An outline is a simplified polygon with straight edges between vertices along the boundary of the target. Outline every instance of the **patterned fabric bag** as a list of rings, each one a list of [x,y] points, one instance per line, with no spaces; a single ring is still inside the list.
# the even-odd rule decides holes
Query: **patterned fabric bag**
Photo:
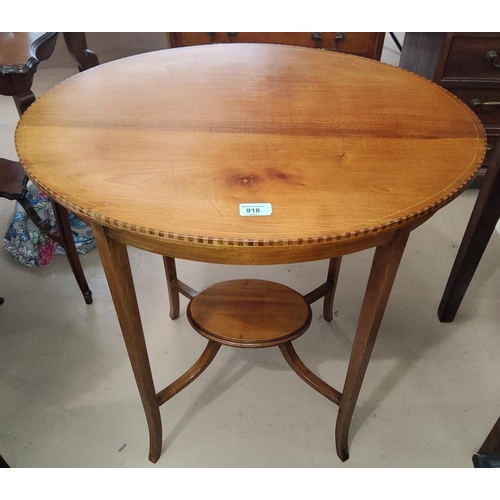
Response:
[[[16,203],[15,213],[3,240],[4,247],[10,255],[23,265],[30,267],[40,267],[48,265],[55,254],[65,254],[64,249],[36,227],[20,204]],[[56,228],[55,217],[50,199],[33,184],[29,182],[27,198],[41,219],[50,223],[51,227]],[[81,254],[87,253],[95,248],[95,241],[91,228],[70,212],[70,223],[77,251]]]

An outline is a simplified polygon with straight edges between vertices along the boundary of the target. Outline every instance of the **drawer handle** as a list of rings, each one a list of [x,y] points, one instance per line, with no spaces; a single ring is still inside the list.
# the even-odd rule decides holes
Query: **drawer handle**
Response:
[[[487,152],[491,152],[493,149],[493,145],[491,144],[487,144],[486,150]]]
[[[345,40],[346,36],[344,33],[338,33],[335,37],[334,39],[335,43],[336,46],[334,50],[338,51],[339,49],[339,42],[341,42]]]
[[[492,106],[497,107],[495,106],[500,106],[500,102],[492,101],[494,102],[482,102],[478,99],[477,98],[471,100],[470,104],[472,107],[487,106]]]
[[[319,48],[320,45],[322,40],[322,36],[321,33],[315,32],[311,34],[311,38],[315,43],[316,41],[316,46]]]
[[[335,44],[335,49],[325,49],[328,50],[338,50],[339,48],[339,43],[345,40],[346,36],[344,33],[339,33],[335,36],[334,40]],[[317,49],[318,48],[319,48],[322,41],[322,37],[321,33],[317,32],[315,32],[311,34],[311,39],[316,42]]]
[[[488,52],[487,52],[486,56],[487,60],[493,61],[492,62],[493,66],[500,69],[500,63],[497,63],[498,56],[496,51],[492,50]]]

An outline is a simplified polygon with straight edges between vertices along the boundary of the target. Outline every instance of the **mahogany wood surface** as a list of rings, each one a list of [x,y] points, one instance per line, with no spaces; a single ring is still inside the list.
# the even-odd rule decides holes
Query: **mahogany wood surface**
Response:
[[[222,337],[212,339],[196,364],[166,389],[157,393],[153,381],[126,248],[127,244],[164,255],[172,318],[179,315],[179,293],[189,298],[193,310],[208,297],[200,322],[216,333],[222,328],[234,332],[225,315],[234,318],[241,307],[251,319],[270,301],[274,325],[284,322],[275,332],[269,322],[254,325],[257,337],[248,337],[255,348],[277,342],[291,367],[310,385],[340,406],[336,430],[337,451],[342,460],[347,460],[349,425],[400,260],[410,232],[463,191],[482,163],[486,148],[484,128],[473,111],[446,90],[410,72],[361,57],[306,48],[260,44],[217,44],[155,52],[109,63],[66,80],[33,104],[21,119],[16,132],[16,145],[22,162],[33,181],[49,195],[92,225],[142,401],[150,433],[150,460],[157,461],[161,453],[162,433],[159,406],[195,379],[214,357]],[[303,365],[283,331],[303,333],[310,323],[309,303],[324,297],[325,319],[329,320],[342,255],[377,246],[342,394],[319,379]],[[233,264],[271,264],[330,259],[326,283],[304,297],[271,284],[265,300],[247,307],[248,287],[236,287],[216,300],[217,285],[199,294],[178,279],[173,258]],[[241,217],[239,203],[272,203],[272,215]],[[298,317],[290,313],[290,303],[296,304]],[[229,334],[223,343],[234,342]],[[211,306],[219,315],[211,317]]]
[[[299,293],[281,284],[254,279],[228,281],[215,284],[200,292],[188,305],[187,314],[190,323],[198,333],[208,338],[229,346],[250,348],[271,346],[296,339],[306,331],[310,324],[312,316],[311,308]]]
[[[208,247],[222,251],[233,246],[245,246],[254,264],[274,261],[279,252],[283,262],[296,260],[292,247],[304,245],[315,247],[389,231],[437,210],[460,193],[475,174],[485,154],[485,131],[474,113],[445,89],[401,69],[356,56],[288,46],[257,44],[219,44],[154,52],[109,63],[70,78],[37,101],[23,117],[16,131],[16,145],[23,165],[34,182],[64,206],[104,225],[140,235],[142,241],[159,239],[169,255],[196,259]],[[271,202],[274,210],[270,217],[240,217],[239,203]]]

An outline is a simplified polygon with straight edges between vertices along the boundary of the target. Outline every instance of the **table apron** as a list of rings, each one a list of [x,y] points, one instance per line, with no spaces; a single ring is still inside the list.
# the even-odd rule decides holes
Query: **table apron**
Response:
[[[311,244],[307,243],[290,245],[290,244],[267,246],[230,245],[226,244],[220,245],[215,242],[211,244],[193,243],[187,242],[181,243],[174,240],[156,238],[139,233],[135,233],[114,228],[106,227],[106,232],[110,238],[127,245],[161,255],[188,260],[219,264],[255,265],[300,263],[337,257],[357,252],[382,245],[394,239],[398,228],[365,236],[353,236],[348,239],[317,244]]]

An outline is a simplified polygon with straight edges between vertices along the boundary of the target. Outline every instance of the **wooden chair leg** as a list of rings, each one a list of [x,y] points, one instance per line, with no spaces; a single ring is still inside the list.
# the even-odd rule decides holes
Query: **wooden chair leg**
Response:
[[[148,424],[150,439],[150,445],[149,460],[156,463],[160,456],[162,443],[162,425],[158,399],[153,380],[135,289],[126,246],[109,238],[104,228],[96,223],[91,223],[101,259],[108,283],[135,378],[142,402]]]
[[[73,236],[69,220],[69,211],[57,203],[52,202],[54,213],[59,230],[61,241],[66,253],[67,258],[76,280],[86,303],[89,304],[93,303],[92,293],[88,286],[75,245]]]
[[[28,107],[37,99],[31,90],[29,90],[23,93],[14,95],[13,97],[19,116],[21,116]]]
[[[86,36],[84,32],[63,32],[64,38],[68,51],[72,58],[76,61],[80,72],[98,65],[99,63],[98,58],[94,52],[87,47]]]
[[[338,457],[343,461],[349,459],[348,446],[348,433],[351,420],[377,335],[389,297],[396,274],[410,233],[410,229],[402,229],[397,232],[394,240],[381,246],[377,247],[373,261],[365,295],[361,310],[341,399],[336,425],[336,444]]]
[[[438,309],[438,317],[441,322],[452,322],[457,312],[493,232],[500,217],[500,144],[496,149],[480,190],[472,213],[453,266]]]
[[[330,260],[328,272],[327,277],[327,282],[332,284],[331,290],[326,294],[324,298],[323,309],[323,316],[326,321],[331,322],[333,318],[333,303],[339,275],[342,257],[338,257]]]

